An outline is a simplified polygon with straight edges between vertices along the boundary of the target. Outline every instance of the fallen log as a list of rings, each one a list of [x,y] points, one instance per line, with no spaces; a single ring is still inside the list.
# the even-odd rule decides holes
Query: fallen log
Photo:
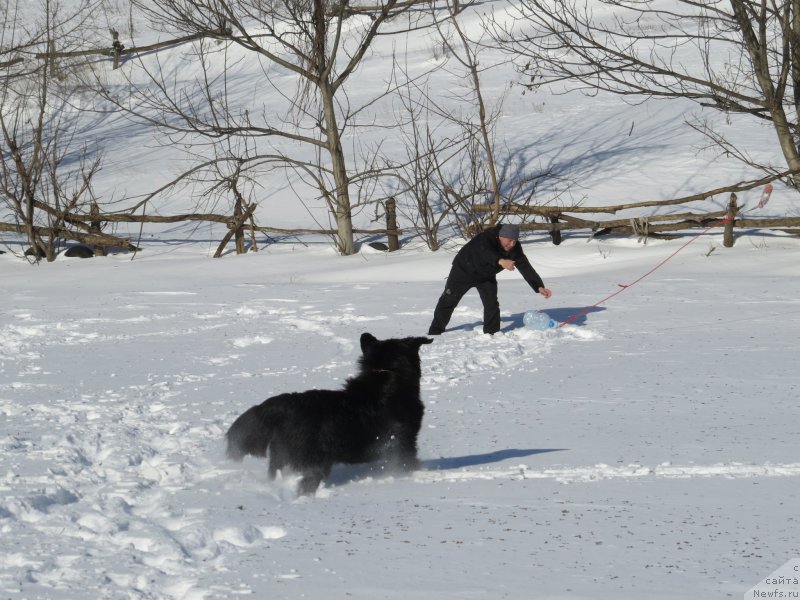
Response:
[[[123,248],[128,251],[136,251],[140,250],[127,239],[103,233],[87,233],[64,229],[54,229],[35,226],[34,230],[39,236],[54,239],[64,239],[76,241],[86,244],[115,247]],[[0,231],[27,235],[27,231],[25,227],[14,224],[0,223]]]

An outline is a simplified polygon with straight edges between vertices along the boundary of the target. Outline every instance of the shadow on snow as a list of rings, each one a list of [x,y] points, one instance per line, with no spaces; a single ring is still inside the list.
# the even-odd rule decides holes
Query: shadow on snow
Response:
[[[588,322],[588,315],[607,310],[605,307],[595,306],[590,307],[569,307],[542,309],[538,311],[543,313],[560,324],[565,322],[573,316],[580,314],[580,316],[569,322],[570,325],[579,326],[585,326]],[[517,313],[507,316],[501,317],[501,332],[508,332],[517,329],[524,328],[523,318],[525,313]],[[479,320],[471,323],[460,324],[449,328],[445,331],[467,331],[480,330],[483,326],[483,321]]]
[[[565,322],[575,315],[581,315],[568,323],[571,325],[582,326],[586,325],[588,321],[587,316],[591,314],[608,310],[604,307],[596,306],[590,307],[569,307],[541,309],[537,311],[543,313],[560,324]],[[510,324],[500,329],[506,331],[524,327],[523,318],[525,313],[517,313],[501,319],[501,321]]]
[[[559,448],[554,448],[550,449],[511,449],[501,450],[483,454],[461,456],[459,457],[444,457],[437,459],[431,459],[422,461],[422,467],[427,470],[439,470],[458,469],[489,464],[499,462],[510,459],[522,458],[545,453],[561,451],[566,450]]]
[[[562,451],[566,450],[559,448],[550,449],[507,449],[481,454],[421,460],[421,469],[432,471],[442,470],[459,469],[495,463],[510,459],[522,458],[544,453]],[[374,462],[360,465],[335,465],[325,483],[329,486],[339,486],[365,479],[387,477],[402,475],[383,462]]]

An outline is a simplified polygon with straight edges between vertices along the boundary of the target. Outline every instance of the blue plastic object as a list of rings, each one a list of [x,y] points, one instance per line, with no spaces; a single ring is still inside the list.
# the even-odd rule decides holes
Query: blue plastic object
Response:
[[[558,323],[546,314],[539,311],[528,311],[524,313],[523,322],[527,328],[537,330],[543,330],[554,329],[557,327]]]

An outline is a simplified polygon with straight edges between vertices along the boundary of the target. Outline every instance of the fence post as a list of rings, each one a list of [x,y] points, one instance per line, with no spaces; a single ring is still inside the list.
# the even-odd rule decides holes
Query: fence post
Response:
[[[557,227],[553,227],[549,233],[552,239],[553,245],[560,245],[562,241],[561,229]],[[552,224],[556,224],[560,222],[557,215],[552,215],[549,220]]]
[[[114,62],[113,63],[113,70],[118,69],[120,64],[121,53],[125,46],[119,41],[119,32],[111,27],[110,32],[112,36],[112,46]]]
[[[98,220],[94,220],[90,222],[89,232],[97,234],[100,234],[102,230],[102,223]],[[99,257],[106,256],[106,250],[104,246],[95,244],[94,247],[94,255]],[[90,214],[94,217],[99,216],[100,212],[98,205],[93,202],[90,208]]]
[[[54,41],[50,40],[48,43],[48,52],[49,70],[51,78],[58,79],[58,70],[56,62],[56,53]]]
[[[234,223],[239,223],[238,227],[236,227],[234,235],[236,252],[238,254],[243,254],[246,252],[245,247],[245,239],[243,227],[245,218],[242,218],[243,210],[241,198],[237,197],[237,198],[234,210]]]
[[[735,217],[738,211],[737,201],[737,197],[735,193],[731,193],[727,216],[727,220],[725,224],[723,240],[723,246],[727,248],[733,247],[734,243],[734,232],[733,234]]]
[[[399,238],[397,230],[396,213],[396,202],[394,198],[390,198],[385,201],[386,221],[386,225],[389,251],[391,252],[399,249]]]
[[[251,250],[254,252],[258,252],[258,247],[255,229],[255,225],[254,218],[252,212],[251,213],[249,220],[250,225],[249,229],[251,240]]]

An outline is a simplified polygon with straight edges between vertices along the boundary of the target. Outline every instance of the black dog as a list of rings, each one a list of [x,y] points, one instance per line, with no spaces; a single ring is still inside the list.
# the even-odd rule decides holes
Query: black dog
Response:
[[[417,437],[423,417],[424,407],[420,397],[420,346],[434,341],[426,337],[380,340],[365,332],[360,339],[362,352],[359,375],[349,379],[342,390],[310,390],[305,392],[280,394],[252,407],[238,417],[227,432],[227,453],[230,459],[241,460],[245,455],[266,456],[269,450],[269,475],[273,480],[278,470],[288,468],[302,475],[299,487],[300,494],[313,494],[322,480],[328,476],[334,463],[362,463],[386,459],[393,467],[408,471],[418,468]]]

